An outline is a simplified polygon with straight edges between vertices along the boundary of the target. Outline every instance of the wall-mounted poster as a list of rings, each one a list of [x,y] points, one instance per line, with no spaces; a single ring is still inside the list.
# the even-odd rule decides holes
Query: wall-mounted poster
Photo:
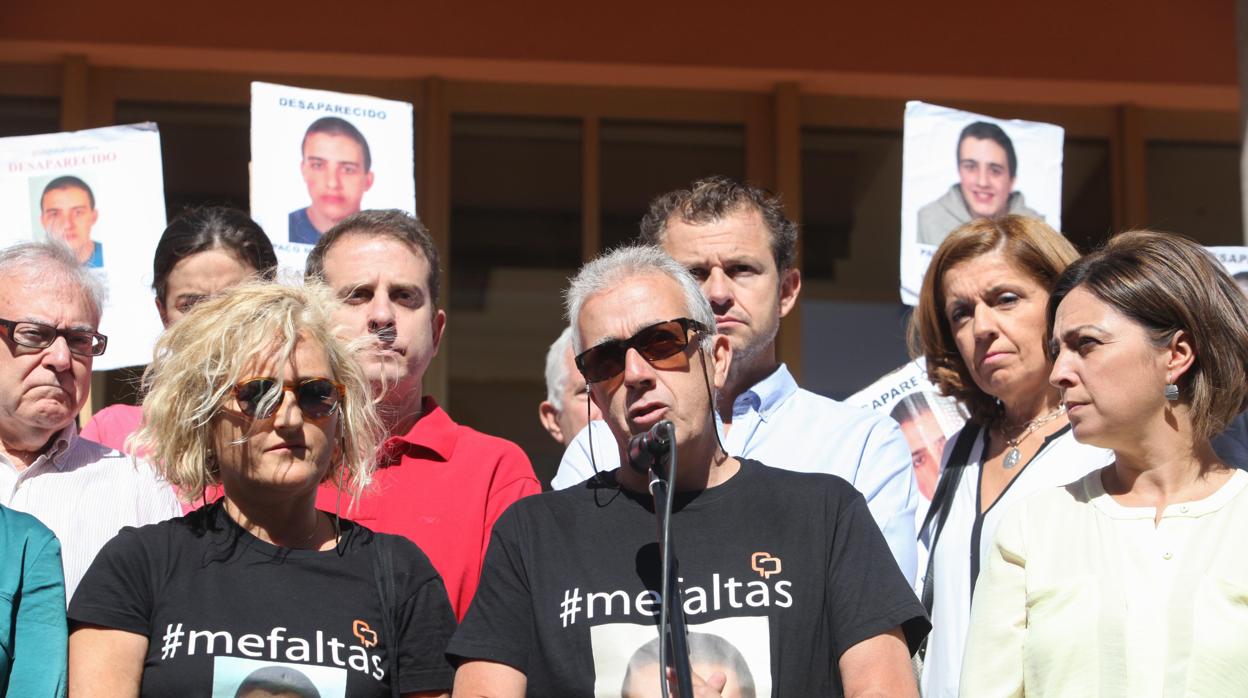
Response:
[[[916,305],[924,273],[935,250],[951,231],[975,219],[1015,214],[1040,218],[1060,231],[1062,170],[1064,131],[1060,126],[1035,122],[1000,119],[911,100],[905,110],[901,223],[900,293],[904,304]]]
[[[1222,246],[1218,247],[1208,247],[1209,252],[1214,255],[1243,291],[1248,295],[1248,247],[1236,246]]]
[[[413,109],[409,103],[371,97],[252,82],[251,145],[251,214],[271,238],[282,269],[302,273],[307,253],[322,235],[344,218],[363,209],[399,209],[414,214],[416,209],[414,172]]]
[[[50,238],[65,241],[81,263],[101,280],[107,291],[99,332],[109,337],[105,354],[94,359],[93,369],[104,370],[146,364],[162,327],[151,290],[153,253],[166,224],[160,139],[156,123],[146,123],[70,132],[0,139],[0,210],[7,211],[6,225],[0,228],[0,246]]]

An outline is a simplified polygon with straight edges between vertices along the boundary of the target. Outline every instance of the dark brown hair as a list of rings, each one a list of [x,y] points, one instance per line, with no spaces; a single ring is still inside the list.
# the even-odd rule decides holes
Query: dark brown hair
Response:
[[[675,216],[687,224],[703,224],[719,220],[742,209],[758,211],[771,236],[771,248],[778,272],[784,272],[795,263],[798,226],[786,216],[781,198],[764,189],[723,176],[718,175],[696,181],[687,189],[672,191],[655,198],[640,225],[640,239],[647,244],[661,246],[668,221]]]
[[[925,355],[928,378],[944,395],[953,397],[964,405],[974,421],[989,425],[1002,416],[997,399],[978,388],[957,348],[945,309],[944,275],[952,268],[971,259],[994,252],[1001,252],[1010,265],[1034,280],[1046,290],[1051,289],[1061,272],[1079,256],[1074,246],[1059,233],[1039,219],[1014,215],[1008,215],[995,220],[979,219],[954,230],[935,251],[924,278],[918,304],[910,319],[908,342],[912,356]]]
[[[389,237],[407,245],[415,252],[422,254],[429,265],[428,290],[432,302],[435,306],[438,302],[440,277],[438,252],[430,233],[417,217],[396,209],[364,210],[348,216],[322,235],[309,254],[306,261],[305,278],[324,282],[324,259],[330,249],[338,240],[347,235],[359,235]]]
[[[1211,254],[1193,241],[1178,235],[1143,230],[1124,233],[1112,238],[1106,246],[1069,266],[1056,282],[1048,306],[1048,329],[1051,334],[1057,307],[1072,290],[1081,287],[1145,329],[1156,344],[1164,347],[1179,330],[1188,334],[1196,357],[1190,369],[1177,379],[1181,401],[1189,406],[1194,432],[1198,439],[1208,439],[1221,432],[1244,407],[1248,391],[1248,303],[1240,289]]]
[[[185,209],[168,224],[157,245],[153,261],[153,290],[162,304],[166,302],[169,275],[178,262],[194,254],[213,249],[223,249],[254,269],[260,278],[272,280],[276,272],[277,260],[271,243],[261,228],[246,213],[230,207],[208,206]]]

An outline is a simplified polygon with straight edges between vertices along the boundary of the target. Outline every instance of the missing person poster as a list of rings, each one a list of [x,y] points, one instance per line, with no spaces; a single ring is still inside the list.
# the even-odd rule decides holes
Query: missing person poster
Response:
[[[1225,270],[1235,281],[1244,292],[1248,295],[1248,247],[1236,246],[1222,246],[1220,247],[1207,247],[1208,251],[1213,254],[1222,265]]]
[[[80,263],[101,281],[107,294],[98,331],[108,337],[106,352],[93,360],[93,370],[106,370],[150,363],[153,344],[162,330],[151,287],[153,253],[166,225],[160,137],[155,123],[144,123],[71,132],[0,139],[0,209],[6,212],[6,224],[0,228],[0,248],[31,240],[59,239],[69,245]]]
[[[924,359],[920,357],[889,373],[847,399],[848,404],[860,406],[880,414],[889,416],[899,424],[911,450],[917,482],[924,501],[930,502],[939,479],[941,458],[946,440],[961,428],[966,419],[955,400],[940,395],[938,388],[927,379]]]
[[[253,82],[251,122],[251,214],[272,240],[282,270],[303,271],[306,255],[321,236],[344,218],[363,209],[399,209],[415,214],[413,111],[411,104],[371,97]]]
[[[1014,214],[1040,218],[1060,232],[1061,195],[1064,130],[1057,125],[1017,120],[1005,120],[911,100],[905,110],[901,223],[900,293],[904,304],[916,305],[924,274],[934,251],[950,232],[971,220]]]

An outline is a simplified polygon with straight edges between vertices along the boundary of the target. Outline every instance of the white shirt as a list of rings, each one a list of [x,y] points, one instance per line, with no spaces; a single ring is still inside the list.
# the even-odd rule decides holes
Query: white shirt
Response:
[[[1021,503],[1003,521],[975,595],[962,682],[962,696],[1097,696],[1101,698],[1224,697],[1248,695],[1248,496],[1248,472],[1236,471],[1228,482],[1204,499],[1168,505],[1157,524],[1155,507],[1124,507],[1105,492],[1098,471],[1064,488],[1053,488]]]
[[[971,576],[972,564],[982,570],[1003,515],[1025,498],[1037,492],[1067,484],[1113,461],[1113,452],[1078,443],[1068,425],[1049,438],[1035,457],[1026,464],[983,516],[978,516],[979,483],[985,443],[985,430],[979,430],[951,502],[948,517],[935,548],[932,628],[920,682],[921,694],[926,698],[952,698],[958,695],[964,648],[969,627],[973,581]],[[948,439],[943,456],[942,473],[961,432]],[[935,525],[935,521],[922,534],[922,543],[927,547]]]
[[[33,515],[54,532],[61,543],[67,602],[99,550],[123,527],[155,523],[181,515],[181,508],[171,486],[159,477],[145,461],[132,462],[130,458],[110,448],[78,437],[76,427],[71,423],[56,436],[48,450],[23,471],[0,453],[0,504]]]
[[[799,472],[817,472],[840,476],[855,486],[863,495],[906,579],[913,584],[917,573],[917,554],[915,512],[920,498],[909,447],[896,421],[862,408],[845,404],[799,388],[783,363],[772,374],[738,396],[734,402],[731,430],[721,436],[726,451],[733,456],[757,460],[768,466]],[[589,445],[592,436],[593,458],[599,472],[620,468],[620,451],[606,422],[593,421],[578,434],[565,453],[551,487],[559,490],[593,477]]]

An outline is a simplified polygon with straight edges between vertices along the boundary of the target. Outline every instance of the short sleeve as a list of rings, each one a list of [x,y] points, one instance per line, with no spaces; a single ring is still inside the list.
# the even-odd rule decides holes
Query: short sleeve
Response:
[[[41,527],[42,531],[36,531],[29,541],[21,585],[15,594],[11,633],[11,653],[8,680],[9,695],[65,696],[67,688],[67,658],[65,604],[65,593],[59,542],[50,531]]]
[[[836,519],[829,524],[832,532],[826,601],[832,617],[834,655],[838,662],[845,651],[858,643],[897,628],[902,629],[912,654],[931,628],[921,604],[900,569],[867,507],[863,496],[843,482],[831,491],[838,500],[831,502],[828,510]]]
[[[486,534],[480,553],[483,558],[488,549],[489,533],[497,520],[507,508],[520,499],[541,492],[541,488],[528,458],[520,448],[511,442],[503,442],[504,446],[500,454],[497,468],[492,479],[485,515]]]
[[[458,661],[477,659],[503,663],[525,673],[528,665],[528,649],[535,634],[531,591],[517,540],[524,540],[519,513],[514,506],[503,514],[496,524],[485,559],[480,585],[464,619],[451,641],[447,653]]]
[[[138,530],[128,527],[123,529],[103,547],[88,569],[75,592],[69,606],[68,616],[72,624],[88,624],[126,631],[150,637],[154,598],[152,583],[152,559]]]
[[[886,542],[908,583],[913,583],[917,577],[917,526],[915,515],[920,496],[909,445],[896,422],[886,417],[877,417],[878,421],[871,426],[853,482],[854,487],[864,494],[870,512],[883,534]]]
[[[1023,524],[1028,505],[1025,500],[1006,512],[998,529],[987,564],[978,581],[971,608],[968,639],[963,661],[959,695],[964,696],[1023,696],[1023,644],[1027,628],[1026,589],[1026,557]]]
[[[398,639],[399,683],[401,693],[448,690],[453,686],[454,670],[444,652],[457,625],[443,582],[422,552],[407,540],[394,537],[395,544],[409,551],[401,554],[396,568],[414,570],[403,580],[407,599],[398,609],[395,627]]]

